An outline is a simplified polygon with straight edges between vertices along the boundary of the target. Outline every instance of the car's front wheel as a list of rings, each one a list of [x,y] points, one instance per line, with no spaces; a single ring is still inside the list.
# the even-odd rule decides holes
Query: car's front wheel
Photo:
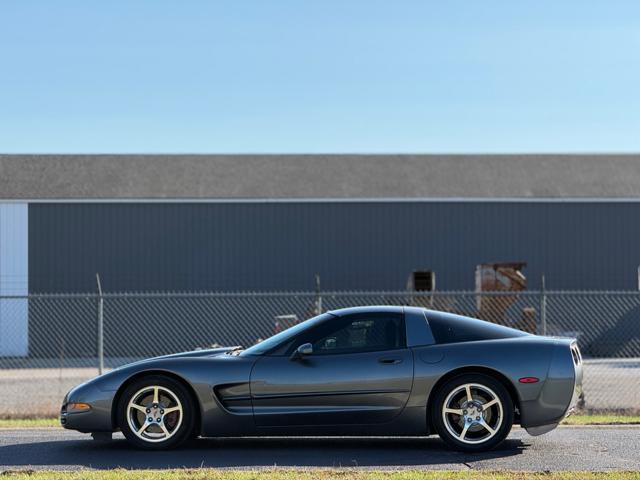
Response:
[[[195,426],[195,405],[192,397],[183,384],[171,378],[157,375],[140,378],[126,388],[122,395],[119,403],[118,414],[120,428],[128,441],[139,448],[150,449],[166,449],[178,446],[191,436]]]
[[[481,374],[464,374],[448,381],[437,390],[432,405],[432,423],[442,440],[455,449],[470,452],[475,452],[489,450],[500,444],[507,436],[513,424],[514,412],[513,402],[509,393],[502,383],[492,377]]]

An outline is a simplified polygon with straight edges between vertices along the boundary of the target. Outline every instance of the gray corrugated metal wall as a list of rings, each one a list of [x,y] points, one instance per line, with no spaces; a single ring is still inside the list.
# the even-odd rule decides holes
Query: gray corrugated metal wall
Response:
[[[481,262],[526,261],[530,288],[538,288],[544,271],[549,289],[637,289],[637,269],[640,262],[640,203],[600,202],[310,202],[302,203],[38,203],[29,206],[29,279],[31,292],[86,292],[95,290],[95,272],[100,272],[106,291],[267,290],[308,290],[314,288],[314,274],[320,273],[323,289],[339,290],[368,289],[404,289],[409,272],[418,268],[436,271],[439,290],[474,289],[474,266]]]

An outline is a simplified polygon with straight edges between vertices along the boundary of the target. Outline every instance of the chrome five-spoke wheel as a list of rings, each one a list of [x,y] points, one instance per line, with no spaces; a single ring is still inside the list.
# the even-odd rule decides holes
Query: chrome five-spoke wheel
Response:
[[[141,378],[127,386],[120,398],[118,409],[119,425],[127,440],[138,447],[145,449],[165,449],[177,446],[189,438],[197,434],[196,420],[198,416],[197,405],[187,385],[174,378],[162,375],[151,375]]]
[[[504,440],[512,427],[514,415],[513,401],[506,387],[496,378],[483,374],[472,374],[460,375],[449,380],[439,387],[434,395],[431,412],[432,423],[439,436],[448,444],[460,450],[467,451],[479,451],[493,448]]]
[[[183,408],[178,396],[168,388],[157,385],[152,385],[141,389],[132,396],[127,407],[127,419],[132,432],[140,439],[147,442],[162,442],[173,436],[180,428],[183,417]]]
[[[467,383],[452,390],[445,400],[442,410],[443,423],[451,435],[455,436],[459,441],[470,444],[478,444],[487,441],[497,433],[503,421],[503,406],[496,394],[489,387],[476,383]]]

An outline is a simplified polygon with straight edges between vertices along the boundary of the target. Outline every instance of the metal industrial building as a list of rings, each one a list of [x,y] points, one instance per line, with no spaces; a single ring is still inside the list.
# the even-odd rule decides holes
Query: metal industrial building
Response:
[[[637,289],[640,260],[640,155],[6,155],[0,155],[0,294],[95,292],[95,273],[100,273],[106,291],[293,291],[314,289],[317,273],[325,290],[402,290],[415,270],[436,272],[438,290],[474,290],[476,265],[488,262],[524,262],[529,288],[539,288],[543,274],[550,289]]]
[[[105,292],[164,292],[313,291],[319,276],[322,291],[403,291],[414,271],[435,273],[437,291],[475,290],[477,265],[507,262],[525,265],[526,289],[538,291],[544,274],[547,290],[637,290],[640,259],[640,155],[509,155],[499,156],[389,155],[0,155],[0,357],[56,357],[63,348],[69,356],[92,357],[96,342],[51,343],[59,330],[84,331],[93,321],[96,304],[88,300],[26,301],[24,294],[95,293],[98,272]],[[241,340],[243,345],[256,339],[256,329],[236,328],[230,338],[220,337],[226,324],[243,325],[261,320],[259,336],[269,335],[273,316],[292,312],[290,306],[248,312],[248,304],[222,315],[196,311],[200,305],[192,302],[186,330],[211,341],[238,342],[238,331],[254,336]],[[107,307],[106,354],[117,357],[119,345],[148,319],[169,325],[172,316],[181,315],[180,303],[163,303],[162,309],[134,308],[136,304],[112,300]],[[598,329],[590,327],[581,342],[620,350],[618,340],[602,340]],[[578,310],[564,322],[572,326],[586,322],[595,325],[597,313]],[[183,332],[171,347],[192,348],[195,344]],[[533,316],[540,307],[529,296],[526,304]],[[626,316],[621,325],[635,324],[635,313]],[[126,351],[131,355],[153,355],[159,351]]]

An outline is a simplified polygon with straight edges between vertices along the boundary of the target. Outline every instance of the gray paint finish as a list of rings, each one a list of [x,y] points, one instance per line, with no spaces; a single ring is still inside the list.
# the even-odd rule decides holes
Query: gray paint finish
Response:
[[[449,392],[450,381],[463,374],[470,378],[466,394],[471,402],[471,388],[481,382],[495,381],[504,391],[504,398],[486,403],[487,412],[493,402],[504,408],[506,430],[502,431],[503,439],[511,428],[513,404],[518,406],[521,415],[515,420],[526,428],[548,425],[554,428],[577,400],[576,393],[581,393],[581,365],[571,357],[572,340],[539,337],[474,319],[445,315],[443,319],[454,332],[459,326],[458,322],[473,323],[484,339],[389,350],[360,351],[356,348],[349,354],[310,354],[295,359],[279,353],[281,344],[266,352],[254,355],[251,350],[228,356],[223,348],[162,357],[135,363],[102,375],[71,390],[62,403],[85,402],[95,408],[81,413],[62,413],[63,427],[88,432],[117,430],[112,411],[120,401],[128,401],[126,386],[132,378],[141,379],[146,375],[168,374],[194,392],[199,407],[200,429],[196,432],[204,436],[251,435],[359,435],[423,435],[437,432],[444,436],[436,421],[447,402],[438,402],[438,397]],[[321,322],[335,322],[337,317],[388,312],[393,308],[401,315],[404,307],[361,307],[334,311]],[[252,409],[237,411],[226,408],[225,393],[251,398]],[[294,339],[280,339],[284,344],[304,342],[317,323],[313,320],[305,324]],[[428,363],[421,360],[421,353],[431,349],[442,351],[442,362]],[[539,381],[535,383],[519,383],[518,378],[536,376]],[[438,318],[442,314],[434,311],[423,311],[428,319]],[[390,356],[400,359],[395,363],[381,363],[380,360]],[[478,451],[493,440],[466,448]],[[416,344],[416,339],[407,337],[407,344]]]
[[[640,198],[640,155],[591,154],[503,155],[349,155],[327,154],[323,155],[0,155],[0,199],[58,199],[195,198],[199,199],[284,198],[554,198],[583,197],[606,198]]]
[[[474,269],[479,262],[524,261],[530,289],[539,288],[543,272],[549,289],[637,289],[637,269],[640,264],[640,203],[488,202],[316,203],[168,203],[30,204],[29,209],[29,276],[31,293],[94,292],[96,272],[100,272],[106,291],[236,291],[313,290],[315,273],[320,274],[324,290],[404,290],[409,273],[417,269],[435,270],[439,290],[474,290]]]

